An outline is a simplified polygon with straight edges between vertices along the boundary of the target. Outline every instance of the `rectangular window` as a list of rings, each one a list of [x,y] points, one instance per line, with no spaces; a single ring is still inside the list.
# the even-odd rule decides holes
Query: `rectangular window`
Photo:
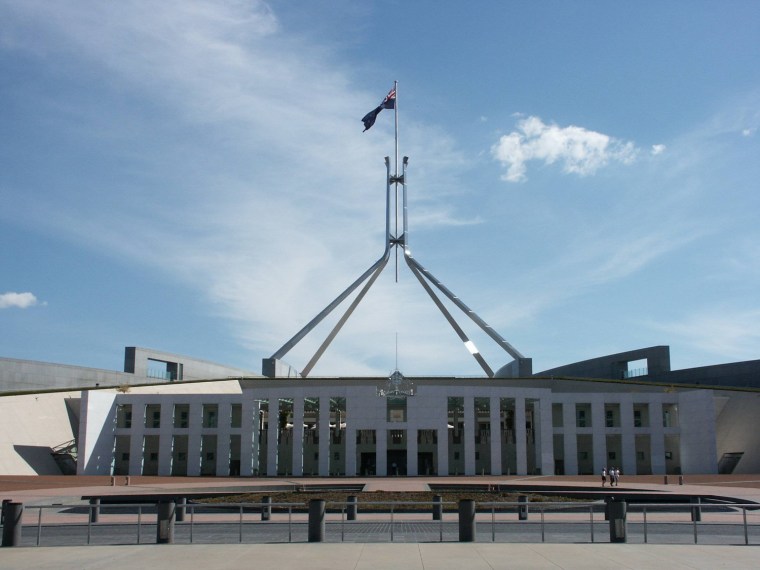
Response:
[[[552,403],[552,424],[553,428],[559,428],[563,427],[563,405],[560,403]]]
[[[204,404],[202,409],[203,411],[203,428],[216,428],[218,421],[218,404]]]
[[[230,428],[240,428],[242,425],[242,404],[232,404],[231,409]]]
[[[189,404],[174,404],[174,428],[189,428]]]
[[[132,418],[132,404],[122,404],[117,407],[117,428],[131,428]]]

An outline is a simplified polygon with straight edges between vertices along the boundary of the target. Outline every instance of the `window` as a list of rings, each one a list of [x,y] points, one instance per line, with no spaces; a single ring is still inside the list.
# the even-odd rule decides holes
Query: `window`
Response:
[[[189,428],[189,404],[175,404],[174,409],[174,428]]]
[[[131,428],[132,418],[132,404],[120,404],[117,409],[117,428]]]
[[[230,428],[240,428],[242,425],[242,404],[232,404],[231,409]]]
[[[208,428],[217,428],[218,410],[218,405],[214,404],[203,404],[203,427]]]

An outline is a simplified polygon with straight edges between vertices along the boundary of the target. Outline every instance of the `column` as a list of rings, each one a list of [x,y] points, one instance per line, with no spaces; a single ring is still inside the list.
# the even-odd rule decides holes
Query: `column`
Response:
[[[386,476],[388,472],[387,459],[387,425],[384,421],[377,424],[376,435],[376,475],[382,476]]]
[[[189,406],[188,452],[187,453],[187,476],[200,476],[201,450],[202,408],[202,404],[198,401],[192,401]]]
[[[554,474],[554,448],[552,418],[552,400],[547,394],[534,404],[534,408],[538,413],[538,420],[537,424],[534,428],[539,452],[537,464],[540,466],[542,475],[550,475]]]
[[[407,428],[406,432],[407,448],[407,476],[418,476],[418,430],[415,428]]]
[[[591,405],[592,411],[592,434],[593,440],[592,442],[594,473],[597,474],[601,473],[602,469],[609,466],[607,465],[606,440],[605,413],[603,396],[595,396],[592,399]]]
[[[652,474],[666,474],[664,430],[663,427],[663,418],[662,401],[657,401],[650,401],[649,409],[650,413],[650,428],[651,462]]]
[[[356,439],[357,430],[351,427],[347,427],[346,432],[346,476],[351,477],[356,476],[357,470],[357,447]]]
[[[565,468],[566,475],[578,475],[578,470],[577,432],[576,427],[576,402],[572,401],[563,401],[563,421]]]
[[[442,426],[437,429],[437,463],[438,461],[437,472],[438,476],[447,476],[449,473],[449,457],[448,434],[448,424],[446,416],[446,409],[444,406],[444,416]]]
[[[258,420],[258,402],[254,407],[254,401],[250,395],[243,391],[241,415],[241,476],[248,477],[253,475],[253,470],[259,467],[253,465],[253,459],[256,455],[258,440],[258,433],[259,429]]]
[[[173,412],[174,403],[170,401],[165,400],[161,403],[160,410],[161,418],[160,422],[159,439],[159,449],[158,476],[169,476],[171,473],[172,451]]]
[[[216,472],[217,476],[229,476],[230,460],[230,443],[231,403],[228,401],[220,401],[218,404],[218,418],[216,431],[217,437],[216,462]]]
[[[527,475],[527,449],[526,440],[527,436],[526,429],[525,404],[525,398],[515,396],[515,427],[516,449],[516,461],[517,475]]]
[[[629,474],[631,475],[636,473],[636,456],[634,426],[633,409],[633,402],[630,396],[621,397],[620,408],[620,414],[622,458],[622,464],[620,467],[622,474]]]

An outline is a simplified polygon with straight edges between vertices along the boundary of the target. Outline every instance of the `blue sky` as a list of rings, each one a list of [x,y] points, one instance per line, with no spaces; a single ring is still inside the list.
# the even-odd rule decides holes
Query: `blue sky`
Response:
[[[410,243],[414,256],[541,370],[594,356],[668,343],[674,368],[760,358],[760,132],[760,4],[756,2],[473,2],[450,6],[436,2],[260,2],[249,0],[77,1],[0,0],[0,356],[120,369],[124,345],[146,346],[254,370],[379,257],[384,242],[384,156],[393,154],[393,113],[385,110],[366,134],[360,121],[398,79],[401,154],[409,156]],[[482,372],[405,266],[396,284],[388,267],[311,375],[387,374],[397,363],[404,374],[478,374]],[[508,357],[465,318],[459,320],[494,369]],[[298,369],[304,366],[333,323],[318,329],[285,358]]]

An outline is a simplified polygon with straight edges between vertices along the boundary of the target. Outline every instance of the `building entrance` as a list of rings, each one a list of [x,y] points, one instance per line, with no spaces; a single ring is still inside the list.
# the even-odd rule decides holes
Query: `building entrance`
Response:
[[[405,476],[407,473],[407,454],[406,450],[387,450],[387,476]]]
[[[418,475],[427,476],[436,475],[436,471],[434,461],[434,454],[431,452],[418,452]]]
[[[375,452],[362,452],[360,456],[360,475],[365,476],[372,476],[376,474],[376,456]]]

